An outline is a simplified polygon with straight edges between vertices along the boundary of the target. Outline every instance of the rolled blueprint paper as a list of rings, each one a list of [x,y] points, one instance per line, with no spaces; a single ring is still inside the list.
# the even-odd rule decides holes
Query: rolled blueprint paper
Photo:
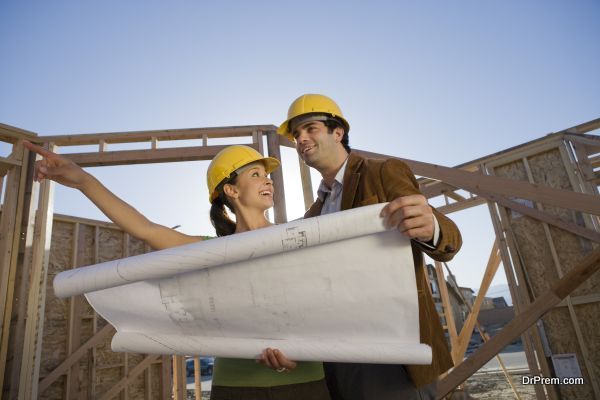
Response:
[[[362,341],[348,341],[341,339],[303,340],[297,339],[279,340],[267,339],[207,337],[194,337],[190,336],[183,338],[178,335],[166,335],[152,336],[142,333],[117,333],[114,337],[112,343],[112,350],[120,352],[135,352],[147,354],[213,355],[217,354],[221,357],[235,358],[258,359],[262,350],[269,347],[281,350],[287,358],[297,361],[349,362],[364,363],[393,364],[431,364],[431,350],[428,345],[397,341],[384,342]]]
[[[302,220],[218,239],[85,268],[86,279],[70,276],[63,281],[66,293],[77,293],[88,287],[99,288],[85,294],[95,310],[118,329],[111,345],[115,351],[163,354],[209,355],[223,357],[256,358],[266,346],[280,348],[290,359],[303,360],[417,364],[431,363],[431,348],[420,343],[418,303],[411,244],[397,229],[386,231],[379,216],[383,203],[306,220]],[[115,271],[120,278],[105,279],[106,271]]]
[[[56,296],[62,298],[140,281],[167,277],[182,273],[289,251],[384,231],[383,221],[378,214],[385,204],[378,204],[345,211],[307,219],[302,219],[283,224],[195,243],[127,258],[61,272],[55,278],[53,283]]]

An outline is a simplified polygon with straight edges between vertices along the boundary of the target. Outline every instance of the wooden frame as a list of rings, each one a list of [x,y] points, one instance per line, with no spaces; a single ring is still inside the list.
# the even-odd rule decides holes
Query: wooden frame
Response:
[[[17,357],[10,366],[12,372],[10,382],[0,376],[4,391],[9,391],[11,398],[35,398],[61,376],[67,375],[65,398],[78,397],[77,386],[70,377],[77,376],[83,356],[95,359],[95,346],[112,333],[106,325],[99,330],[96,317],[92,316],[93,336],[83,342],[80,338],[82,327],[75,319],[82,311],[82,301],[71,299],[68,355],[52,373],[39,380],[46,281],[52,220],[52,184],[40,186],[31,182],[32,158],[22,148],[19,141],[25,139],[49,146],[95,145],[98,151],[87,153],[73,153],[65,155],[85,166],[115,165],[211,159],[224,145],[213,142],[223,138],[245,138],[263,155],[265,135],[269,155],[280,158],[280,146],[294,147],[293,143],[276,133],[273,125],[148,131],[38,137],[30,132],[0,124],[0,140],[13,144],[13,155],[0,159],[0,176],[5,176],[7,189],[0,226],[0,233],[4,239],[0,245],[0,295],[2,334],[0,345],[0,366],[7,368],[7,353]],[[445,204],[439,209],[447,214],[487,203],[499,245],[499,250],[517,311],[517,321],[537,322],[541,311],[528,312],[539,303],[540,298],[531,298],[526,286],[527,273],[508,220],[508,209],[544,223],[546,236],[551,237],[551,226],[595,242],[600,242],[600,203],[598,199],[600,138],[586,133],[600,128],[600,118],[491,155],[451,168],[409,160],[404,160],[420,178],[418,183],[428,198],[443,196]],[[490,175],[493,167],[561,145],[560,152],[574,190],[561,190],[525,181],[517,181]],[[127,387],[136,377],[143,376],[149,393],[154,374],[153,367],[159,366],[161,398],[170,398],[172,386],[172,360],[166,356],[160,357],[148,356],[135,363],[124,355],[121,378],[110,391],[103,393],[104,399],[123,392],[122,397],[127,398]],[[550,369],[542,354],[541,334],[534,325],[522,327],[528,330],[523,337],[530,370],[550,374]],[[562,302],[553,297],[553,304],[569,311],[574,326],[579,324],[574,306],[598,303],[599,294],[572,296]],[[275,204],[275,222],[286,222],[283,176],[280,168],[272,177],[279,188]],[[546,210],[546,206],[567,208],[583,213],[585,226],[561,219]],[[307,207],[313,200],[309,169],[300,161],[304,202]],[[160,148],[162,141],[201,139],[201,145],[175,148]],[[558,248],[552,250],[554,263],[563,283],[572,274],[562,271]],[[148,147],[134,150],[112,150],[111,146],[117,143],[139,143]],[[456,336],[455,359],[459,359],[466,335]],[[557,393],[550,389],[545,392],[536,388],[537,397],[557,398]],[[514,201],[513,197],[529,199],[539,205],[532,208]],[[457,374],[451,373],[442,383],[447,388],[455,383]],[[90,381],[94,381],[95,360],[87,366]],[[116,229],[109,224],[97,223],[95,230],[96,240],[100,228]],[[182,394],[181,377],[175,374],[176,393]],[[12,306],[15,292],[28,299]],[[467,364],[472,369],[482,358],[472,356]],[[379,158],[390,156],[354,150],[370,157]],[[474,310],[468,321],[471,330],[478,313]],[[34,204],[29,200],[38,189],[40,194],[38,203]],[[597,396],[597,377],[591,376],[591,383]],[[80,265],[75,248],[72,257],[74,265]],[[57,220],[74,221],[72,217],[54,216]],[[16,316],[16,326],[9,326],[10,316]],[[583,331],[577,326],[578,341],[582,342]],[[88,386],[88,398],[96,392],[93,386]],[[80,219],[74,223],[84,224],[90,220]],[[124,256],[129,247],[124,243]],[[39,217],[33,219],[35,208]],[[533,352],[538,354],[539,364]]]

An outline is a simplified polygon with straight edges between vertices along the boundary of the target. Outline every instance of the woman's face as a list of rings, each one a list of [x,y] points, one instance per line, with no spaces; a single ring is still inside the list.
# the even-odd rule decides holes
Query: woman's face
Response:
[[[235,184],[228,184],[224,186],[225,194],[231,198],[234,205],[239,204],[238,207],[251,208],[257,208],[263,211],[273,206],[273,196],[274,190],[272,181],[267,175],[264,165],[260,162],[256,162],[248,165],[238,174]]]

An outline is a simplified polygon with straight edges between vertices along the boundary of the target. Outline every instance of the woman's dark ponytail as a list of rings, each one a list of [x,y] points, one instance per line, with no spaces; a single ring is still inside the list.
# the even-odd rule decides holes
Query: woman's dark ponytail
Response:
[[[215,228],[217,232],[217,236],[225,236],[235,234],[235,222],[233,222],[225,210],[225,206],[235,214],[235,211],[229,202],[225,199],[225,195],[223,192],[224,181],[218,187],[219,197],[216,198],[210,208],[210,220]],[[229,179],[227,183],[235,183],[236,174],[234,173],[233,179]]]

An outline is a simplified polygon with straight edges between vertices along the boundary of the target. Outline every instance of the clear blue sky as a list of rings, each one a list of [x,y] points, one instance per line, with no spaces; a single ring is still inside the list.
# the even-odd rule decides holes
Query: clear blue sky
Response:
[[[46,135],[259,124],[279,124],[285,117],[290,101],[308,91],[327,94],[338,101],[351,125],[351,145],[357,148],[452,166],[600,117],[600,1],[386,1],[222,2],[180,1],[4,1],[0,2],[0,122]],[[98,168],[91,169],[107,186],[157,222],[170,226],[182,225],[182,232],[211,235],[205,177],[206,161],[184,164]],[[462,286],[478,287],[493,239],[486,206],[452,215],[462,229],[466,245],[451,264]],[[102,215],[78,192],[57,187],[55,212],[101,219]],[[292,150],[283,153],[289,218],[297,218],[303,213],[296,159]],[[501,270],[495,283],[506,281]]]

